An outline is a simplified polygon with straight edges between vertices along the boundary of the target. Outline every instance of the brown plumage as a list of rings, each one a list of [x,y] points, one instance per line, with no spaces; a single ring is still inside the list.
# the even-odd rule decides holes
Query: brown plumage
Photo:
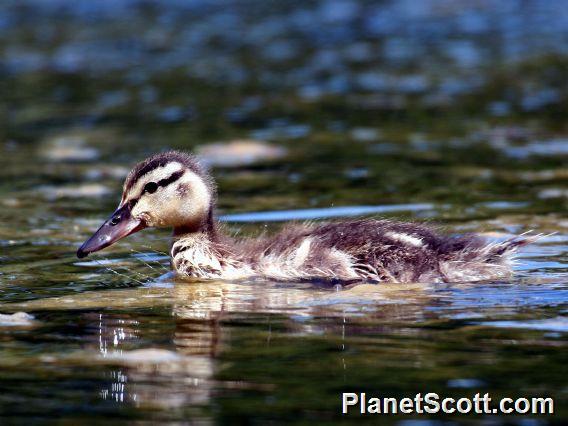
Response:
[[[500,243],[489,243],[477,235],[446,236],[425,225],[373,219],[361,219],[311,225],[289,225],[276,235],[236,239],[219,232],[215,218],[216,188],[212,178],[191,155],[175,151],[171,151],[151,157],[135,166],[126,179],[121,203],[113,215],[78,251],[79,258],[101,249],[132,233],[149,226],[174,228],[174,239],[171,250],[173,268],[181,275],[200,278],[240,279],[254,277],[263,277],[280,280],[318,280],[347,282],[358,281],[395,282],[428,282],[471,281],[503,278],[511,273],[511,256],[519,246],[527,244],[531,239],[516,238]]]

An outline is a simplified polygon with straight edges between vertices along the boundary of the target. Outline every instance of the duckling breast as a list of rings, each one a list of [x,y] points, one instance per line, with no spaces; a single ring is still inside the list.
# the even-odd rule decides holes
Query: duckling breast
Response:
[[[247,265],[235,257],[229,251],[227,247],[213,242],[204,234],[195,233],[173,241],[171,251],[172,263],[176,272],[184,276],[197,278],[210,279],[239,279],[246,278],[253,275],[253,270]]]

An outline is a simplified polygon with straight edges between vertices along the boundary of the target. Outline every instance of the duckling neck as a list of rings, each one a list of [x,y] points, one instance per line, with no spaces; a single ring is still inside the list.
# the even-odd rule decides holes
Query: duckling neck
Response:
[[[210,241],[215,242],[219,240],[219,235],[218,228],[214,214],[213,209],[210,209],[209,213],[205,219],[198,223],[190,223],[184,224],[174,227],[173,232],[173,238],[179,238],[187,235],[196,234],[204,234]]]
[[[183,275],[202,278],[241,277],[245,272],[250,273],[249,269],[243,267],[241,259],[233,254],[234,240],[221,232],[218,232],[217,225],[212,212],[200,226],[180,226],[174,228],[173,241],[171,248],[172,265],[175,271]]]

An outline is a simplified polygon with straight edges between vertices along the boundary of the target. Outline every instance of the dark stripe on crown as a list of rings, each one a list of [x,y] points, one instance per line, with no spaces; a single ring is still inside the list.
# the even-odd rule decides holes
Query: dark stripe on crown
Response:
[[[177,151],[168,151],[168,152],[157,154],[137,164],[127,177],[124,188],[125,193],[129,191],[138,181],[143,176],[158,168],[166,166],[169,162],[179,162],[192,171],[208,180],[208,178],[199,165],[195,157],[189,154]]]

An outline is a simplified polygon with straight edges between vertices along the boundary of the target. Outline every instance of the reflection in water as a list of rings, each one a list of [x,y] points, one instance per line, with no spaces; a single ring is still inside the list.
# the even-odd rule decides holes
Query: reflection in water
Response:
[[[135,320],[124,318],[118,318],[105,314],[100,313],[98,323],[98,335],[99,351],[102,357],[106,357],[109,353],[113,354],[122,353],[125,344],[133,343],[140,338],[137,327],[140,323]],[[121,369],[113,369],[107,373],[111,382],[109,387],[101,390],[100,395],[102,399],[120,402],[136,402],[137,398],[137,393],[127,390],[128,373]]]
[[[130,402],[135,402],[137,398],[136,394],[129,395],[125,391],[125,386],[128,378],[127,377],[122,370],[112,370],[110,373],[111,386],[110,389],[105,389],[101,390],[100,395],[103,400],[112,400],[118,402],[124,402],[125,392],[130,398]]]
[[[99,391],[100,399],[146,407],[171,408],[192,405],[201,406],[209,403],[215,362],[213,354],[216,343],[216,334],[219,328],[214,321],[205,321],[198,324],[198,328],[194,329],[183,326],[176,330],[173,339],[177,348],[177,352],[161,349],[131,349],[144,344],[143,325],[126,315],[108,314],[100,314],[98,321],[98,349],[100,356],[94,362],[116,366],[104,373],[109,382]],[[203,348],[203,351],[197,351],[193,348]]]
[[[230,343],[230,327],[225,326],[250,314],[265,316],[266,346],[270,345],[272,316],[277,316],[289,331],[295,335],[320,335],[327,332],[341,335],[342,342],[337,349],[345,352],[346,324],[354,318],[372,314],[371,318],[421,318],[423,304],[428,301],[432,302],[428,286],[396,285],[380,286],[363,284],[344,289],[333,289],[304,284],[288,284],[285,290],[279,285],[272,283],[231,283],[218,281],[196,283],[178,282],[173,284],[173,289],[162,289],[165,293],[173,295],[171,309],[175,319],[175,328],[171,339],[175,346],[175,351],[160,349],[131,349],[145,345],[144,325],[127,315],[100,313],[98,317],[98,362],[118,366],[108,372],[109,383],[98,393],[102,399],[139,406],[169,408],[187,406],[203,406],[209,403],[214,388],[247,389],[263,386],[245,382],[218,382],[215,378],[218,368],[218,359]],[[92,300],[104,300],[107,306],[125,302],[124,291],[118,298],[109,299],[110,291],[103,297],[99,296],[86,302],[92,309]],[[342,367],[347,375],[347,357],[341,357]],[[130,293],[133,298],[144,289],[131,289]],[[54,302],[69,306],[62,298]],[[313,323],[312,318],[319,318],[319,324]],[[387,326],[377,326],[376,331]],[[326,323],[325,318],[335,319]]]
[[[101,313],[99,316],[99,350],[102,355],[106,356],[110,346],[112,351],[121,353],[122,351],[121,347],[123,342],[133,341],[138,339],[136,326],[140,323],[138,321],[130,319],[114,319],[109,320],[107,315]]]

